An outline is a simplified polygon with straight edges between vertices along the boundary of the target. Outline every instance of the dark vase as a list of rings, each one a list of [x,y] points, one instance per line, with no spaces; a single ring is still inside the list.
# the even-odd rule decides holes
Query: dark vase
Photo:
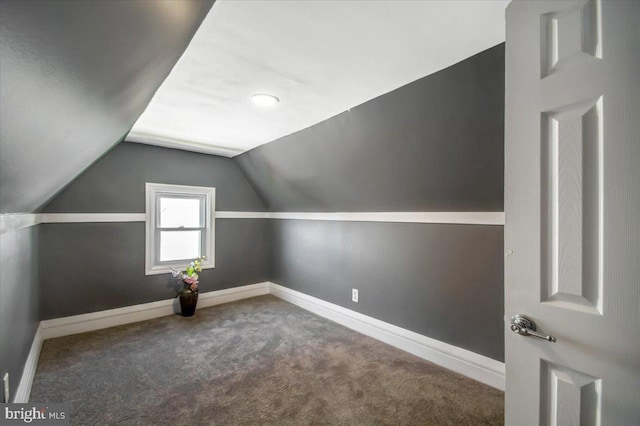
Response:
[[[182,316],[186,317],[193,316],[195,312],[198,298],[198,292],[193,291],[187,287],[180,292],[179,296]]]

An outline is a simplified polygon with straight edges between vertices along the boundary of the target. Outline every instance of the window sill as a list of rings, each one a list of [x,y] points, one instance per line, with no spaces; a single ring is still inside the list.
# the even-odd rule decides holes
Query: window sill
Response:
[[[146,276],[151,275],[158,275],[167,273],[171,273],[172,268],[178,269],[180,270],[184,270],[188,262],[185,262],[175,265],[165,265],[155,266],[146,269],[145,274]],[[202,263],[202,269],[211,269],[215,268],[215,264],[209,262],[209,263]]]

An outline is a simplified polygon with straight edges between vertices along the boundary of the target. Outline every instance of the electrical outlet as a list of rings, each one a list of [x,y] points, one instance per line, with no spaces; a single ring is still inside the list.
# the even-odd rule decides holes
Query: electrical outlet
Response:
[[[4,403],[9,403],[10,401],[10,395],[9,378],[9,374],[8,372],[4,374],[3,379],[3,389],[4,389],[3,393],[3,397]]]
[[[358,303],[358,289],[352,289],[352,301],[356,303]]]

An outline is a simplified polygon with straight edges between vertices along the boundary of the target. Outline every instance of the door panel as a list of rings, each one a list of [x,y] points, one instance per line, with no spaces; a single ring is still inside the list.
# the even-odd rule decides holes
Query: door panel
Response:
[[[562,425],[583,424],[640,425],[640,1],[608,1],[584,0],[580,1],[512,1],[507,10],[506,77],[505,205],[506,219],[505,233],[506,391],[506,422],[511,425]],[[525,315],[535,321],[539,331],[557,338],[555,343],[509,331],[510,318],[517,314]]]
[[[585,425],[599,425],[599,414],[601,407],[601,379],[576,371],[566,367],[543,361],[541,373],[541,390],[545,397],[541,402],[541,423],[552,425],[570,425],[574,424]]]
[[[542,270],[541,301],[561,307],[596,313],[602,313],[602,299],[600,221],[602,216],[599,189],[602,155],[601,121],[602,117],[602,98],[562,107],[553,111],[542,111],[541,148],[541,233],[542,240],[541,265]]]

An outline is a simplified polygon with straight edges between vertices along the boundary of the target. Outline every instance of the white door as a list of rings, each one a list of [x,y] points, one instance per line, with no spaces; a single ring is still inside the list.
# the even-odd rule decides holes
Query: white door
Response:
[[[506,42],[505,261],[506,425],[640,425],[640,1],[609,0],[597,1],[515,1],[508,6]],[[519,314],[533,320],[542,334],[556,337],[556,343],[510,330],[511,317]]]

